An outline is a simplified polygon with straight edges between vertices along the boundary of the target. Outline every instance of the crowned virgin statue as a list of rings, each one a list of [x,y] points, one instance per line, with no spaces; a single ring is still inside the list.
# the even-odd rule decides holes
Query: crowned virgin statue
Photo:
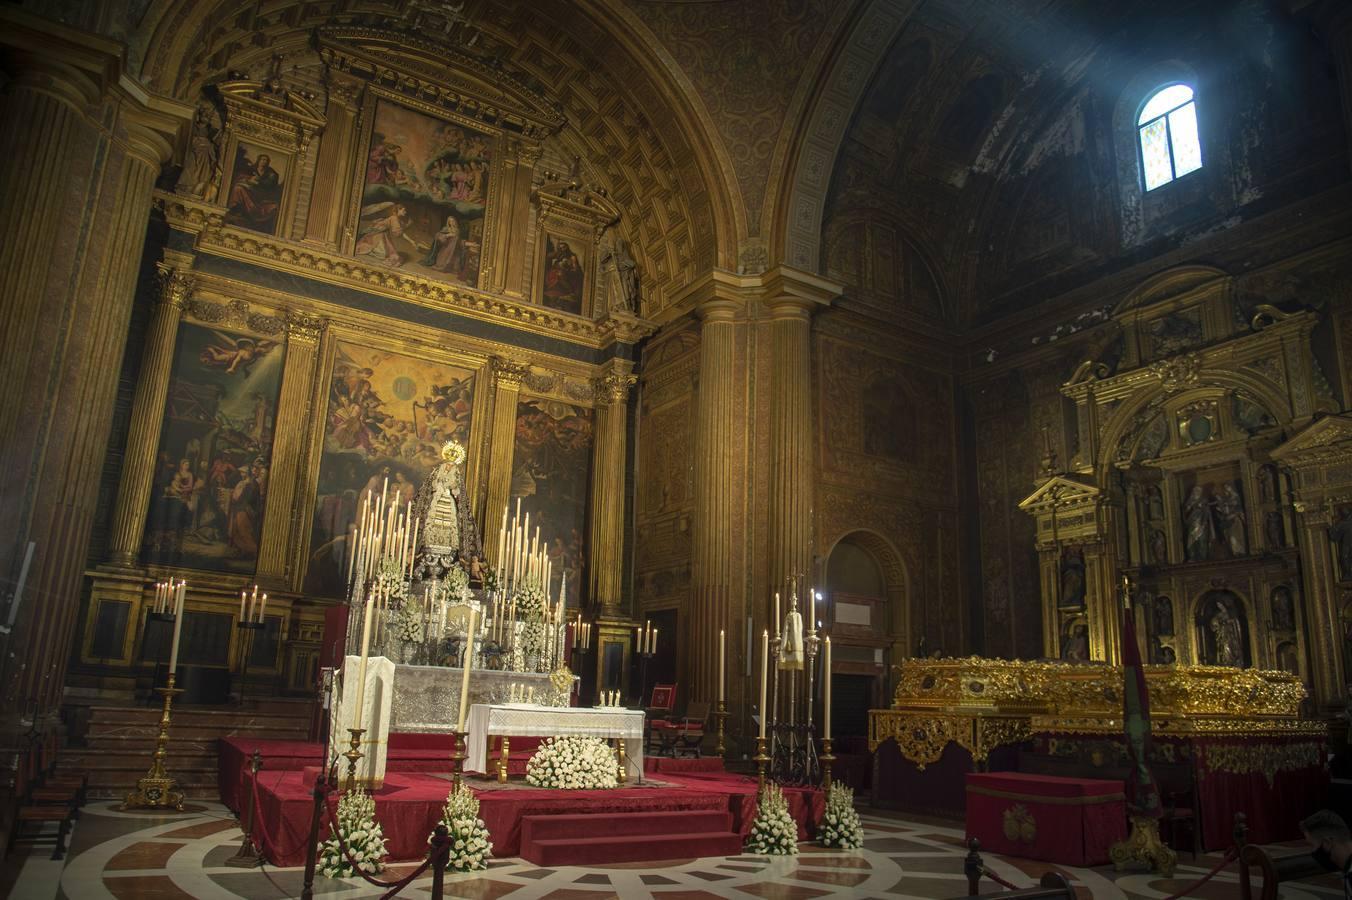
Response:
[[[442,448],[441,461],[426,477],[417,493],[413,513],[418,526],[419,541],[413,568],[411,596],[422,597],[427,586],[444,580],[453,567],[460,567],[468,576],[471,583],[480,581],[481,561],[481,548],[478,529],[471,513],[462,470],[466,455],[465,447],[456,441],[449,441]]]

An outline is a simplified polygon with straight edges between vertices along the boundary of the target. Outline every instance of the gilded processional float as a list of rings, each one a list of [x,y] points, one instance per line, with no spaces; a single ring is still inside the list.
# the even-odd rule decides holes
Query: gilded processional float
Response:
[[[414,499],[400,508],[400,500],[385,493],[367,495],[351,535],[347,574],[349,607],[346,661],[329,699],[335,713],[329,737],[330,760],[352,743],[356,782],[376,788],[382,784],[390,732],[464,734],[470,705],[518,703],[542,707],[567,707],[576,680],[567,667],[569,630],[566,618],[566,576],[551,597],[552,566],[537,526],[531,534],[529,517],[504,515],[498,545],[503,551],[496,567],[483,559],[478,530],[465,498],[462,470],[466,450],[454,440],[443,447],[442,460],[426,477]]]

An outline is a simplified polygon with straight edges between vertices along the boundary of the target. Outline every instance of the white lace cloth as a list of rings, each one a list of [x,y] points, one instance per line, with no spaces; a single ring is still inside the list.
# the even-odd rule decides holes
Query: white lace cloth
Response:
[[[546,737],[577,735],[624,740],[628,774],[642,773],[644,711],[619,708],[547,707],[521,704],[472,704],[470,708],[467,724],[467,750],[466,771],[487,773],[489,739],[493,736],[524,737]]]

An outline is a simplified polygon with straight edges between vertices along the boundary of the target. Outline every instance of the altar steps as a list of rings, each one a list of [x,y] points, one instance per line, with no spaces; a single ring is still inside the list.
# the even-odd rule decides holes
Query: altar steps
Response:
[[[255,707],[180,707],[173,710],[166,764],[187,799],[212,800],[218,799],[218,738],[241,735],[279,741],[307,741],[312,702],[274,701]],[[79,746],[64,747],[57,758],[58,770],[89,773],[88,795],[95,799],[121,799],[147,771],[156,746],[161,715],[161,707],[96,705],[88,707],[86,728]]]
[[[522,818],[521,857],[540,866],[590,865],[736,855],[742,851],[742,838],[733,830],[732,815],[727,811],[671,810],[654,812],[542,815],[529,815]]]

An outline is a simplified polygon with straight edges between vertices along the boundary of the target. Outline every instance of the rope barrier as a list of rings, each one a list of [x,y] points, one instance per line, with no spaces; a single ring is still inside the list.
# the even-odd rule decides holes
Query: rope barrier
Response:
[[[308,835],[302,836],[300,842],[295,846],[284,851],[280,849],[280,845],[268,831],[265,824],[267,818],[261,815],[260,799],[258,791],[258,780],[257,773],[253,773],[252,782],[254,813],[252,824],[254,832],[249,835],[251,841],[260,852],[265,852],[264,844],[273,849],[272,859],[279,859],[300,852],[305,846]]]
[[[326,802],[325,811],[328,823],[340,849],[357,874],[374,887],[391,889],[382,898],[392,897],[426,871],[437,855],[436,848],[432,851],[419,867],[398,881],[383,881],[375,878],[362,869],[360,864],[352,854],[350,849],[344,840],[333,813]]]
[[[1006,880],[1000,877],[987,868],[983,866],[981,870],[982,875],[989,878],[998,885],[1008,890],[1020,890],[1017,886]]]
[[[1179,900],[1188,896],[1195,890],[1205,884],[1221,871],[1238,858],[1238,852],[1233,848],[1229,848],[1221,861],[1202,877],[1178,892],[1168,896],[1163,900]]]

